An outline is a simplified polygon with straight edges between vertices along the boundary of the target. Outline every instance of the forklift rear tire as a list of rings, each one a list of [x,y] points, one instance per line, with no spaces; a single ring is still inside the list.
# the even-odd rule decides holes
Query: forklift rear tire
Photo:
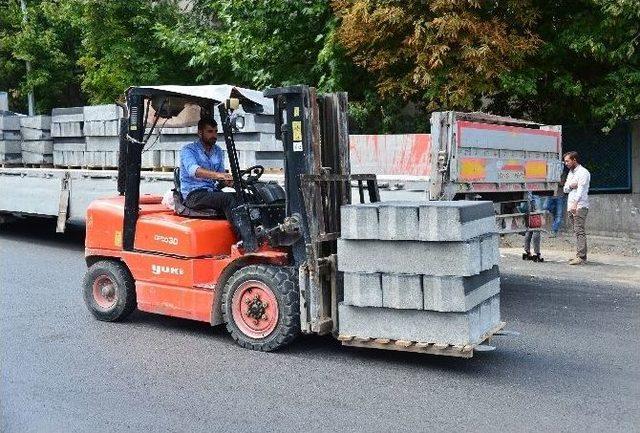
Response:
[[[254,350],[265,351],[272,351],[290,344],[300,333],[299,287],[297,273],[290,267],[267,265],[250,265],[240,269],[234,273],[226,283],[224,288],[221,308],[226,327],[234,340],[242,347]]]
[[[127,267],[121,262],[113,260],[100,260],[89,267],[83,279],[83,292],[84,300],[89,310],[99,321],[118,321],[125,318],[135,310],[137,304],[136,300],[135,283]]]

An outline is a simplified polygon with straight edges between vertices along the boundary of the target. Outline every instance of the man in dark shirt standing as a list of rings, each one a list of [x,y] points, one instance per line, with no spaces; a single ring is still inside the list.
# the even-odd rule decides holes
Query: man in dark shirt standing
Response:
[[[180,173],[181,193],[184,199],[184,206],[195,210],[204,209],[214,209],[224,212],[228,221],[233,222],[231,211],[236,205],[235,194],[220,191],[220,189],[233,181],[232,175],[225,172],[223,149],[216,144],[217,138],[217,122],[213,119],[201,119],[198,124],[198,135],[199,139],[184,146],[180,154]]]

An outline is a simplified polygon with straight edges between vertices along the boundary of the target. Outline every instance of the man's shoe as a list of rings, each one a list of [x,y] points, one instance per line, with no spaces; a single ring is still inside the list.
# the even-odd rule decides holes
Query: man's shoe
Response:
[[[551,238],[555,238],[559,235],[558,234],[557,232],[553,232],[553,231],[549,233],[549,237]]]
[[[569,261],[569,265],[581,265],[586,263],[586,260],[585,260],[581,258],[577,257],[575,258],[574,258]]]

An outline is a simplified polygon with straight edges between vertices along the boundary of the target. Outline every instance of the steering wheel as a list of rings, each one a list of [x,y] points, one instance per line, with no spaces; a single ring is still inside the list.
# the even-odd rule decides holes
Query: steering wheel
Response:
[[[250,185],[258,181],[264,172],[265,171],[264,166],[260,165],[255,165],[246,169],[240,170],[239,174],[241,178],[245,184]]]

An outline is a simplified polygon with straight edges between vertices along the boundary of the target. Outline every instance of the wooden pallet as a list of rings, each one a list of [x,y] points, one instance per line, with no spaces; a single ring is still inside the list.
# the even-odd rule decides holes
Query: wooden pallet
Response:
[[[503,329],[506,323],[501,321],[498,325],[483,335],[480,339],[480,343],[461,346],[441,343],[427,342],[419,342],[404,340],[397,340],[382,338],[363,337],[350,335],[339,335],[338,339],[345,346],[391,350],[411,352],[465,358],[471,358],[475,350],[483,343],[488,342],[497,333]]]
[[[103,170],[117,170],[118,168],[114,166],[84,166],[83,168],[87,170],[94,170],[98,171]]]
[[[27,168],[52,168],[54,167],[52,163],[33,164],[29,163],[24,163],[23,162],[22,167]]]

